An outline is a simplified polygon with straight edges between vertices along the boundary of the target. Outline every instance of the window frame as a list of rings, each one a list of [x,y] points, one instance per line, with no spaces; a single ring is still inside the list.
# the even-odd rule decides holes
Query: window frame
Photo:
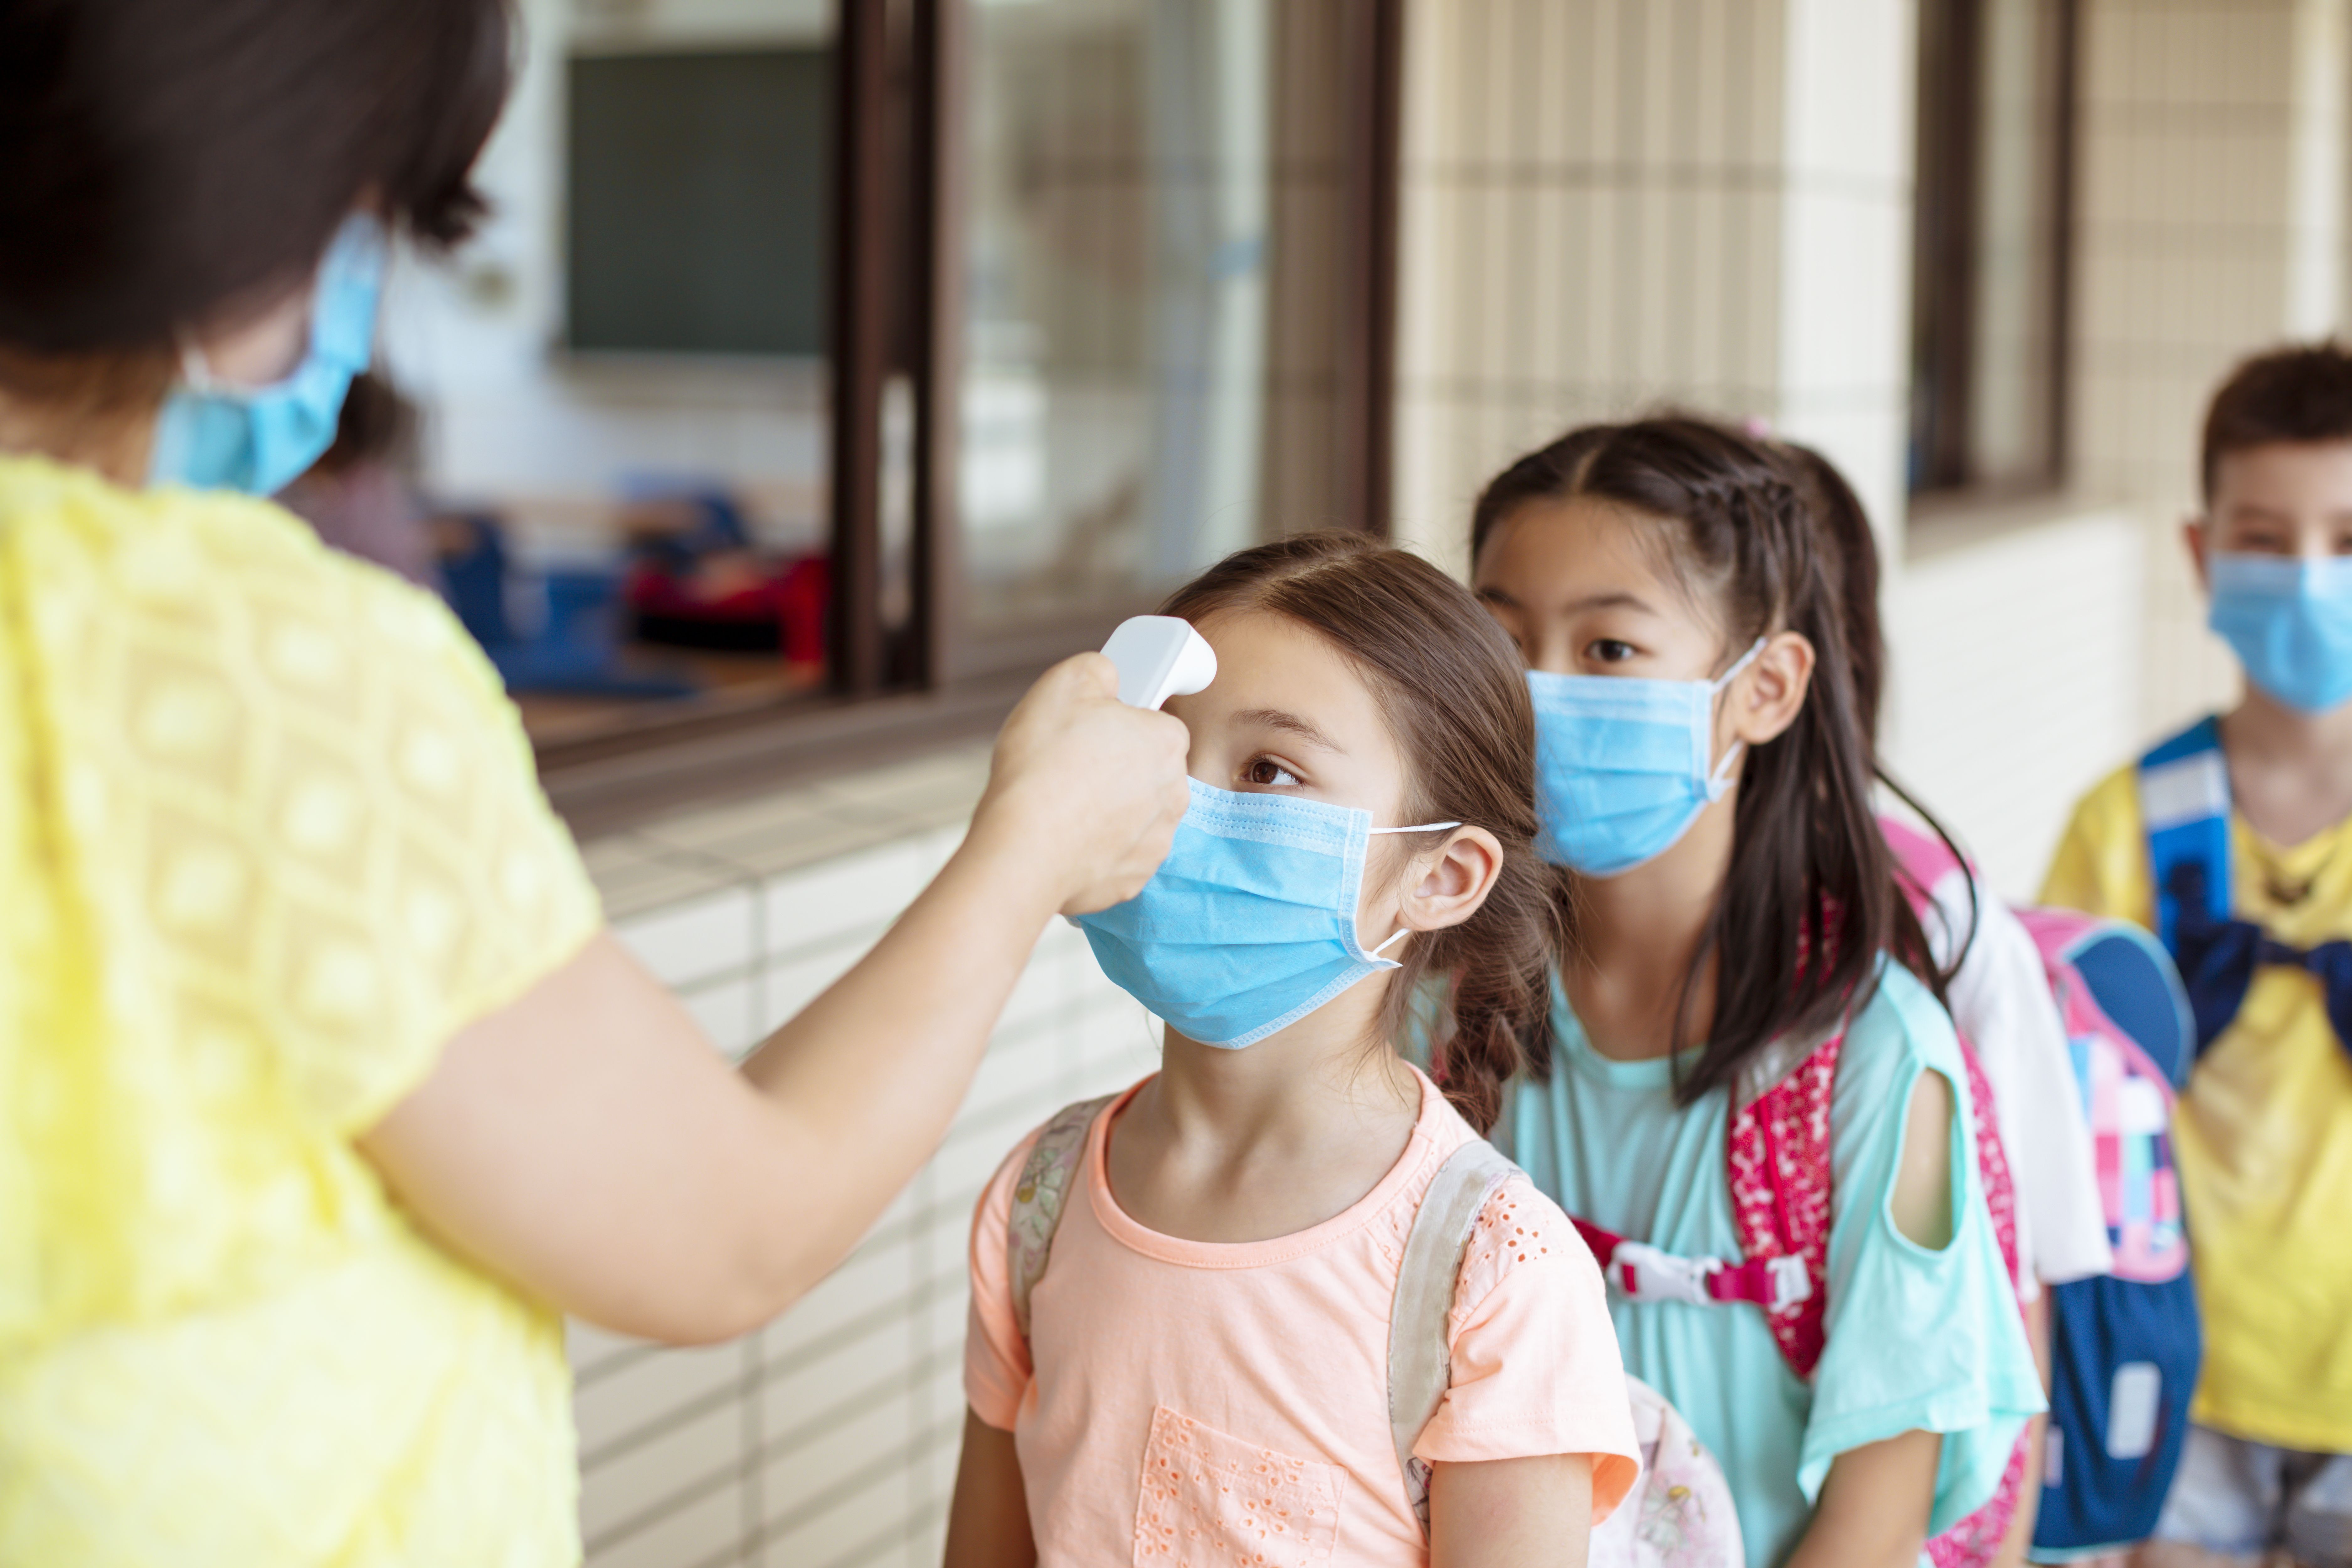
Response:
[[[2049,342],[2041,374],[2047,392],[2046,458],[2036,472],[1990,479],[1972,471],[1976,309],[1979,297],[1979,189],[1985,102],[1982,0],[1945,0],[1940,9],[1955,23],[1941,39],[1932,34],[1923,7],[1918,52],[1918,150],[1915,154],[1913,287],[1931,298],[1914,300],[1911,406],[1906,412],[1906,452],[1916,450],[1921,382],[1932,383],[1937,406],[1948,412],[1933,426],[1927,460],[1912,477],[1906,496],[1914,516],[1935,516],[2061,492],[2069,480],[2074,230],[2079,167],[2083,0],[2054,0],[2053,144],[2048,154],[2050,243],[2041,260],[2050,295]],[[1934,174],[1924,165],[1932,147],[1945,161]],[[1935,346],[1921,345],[1922,330]]]
[[[1133,605],[1111,605],[987,639],[969,632],[961,615],[957,471],[963,213],[956,139],[966,87],[971,0],[836,0],[831,259],[828,689],[732,712],[687,711],[605,734],[542,742],[536,747],[541,783],[556,808],[582,836],[618,830],[666,811],[751,795],[786,781],[864,766],[992,731],[1044,667],[1098,643]],[[1343,439],[1334,475],[1336,510],[1384,532],[1390,519],[1404,0],[1366,0],[1346,7],[1348,162],[1344,175],[1342,311],[1360,327],[1339,334]],[[907,582],[890,585],[885,535],[894,495],[906,497]],[[897,395],[910,404],[912,436],[894,460],[886,405]],[[905,596],[904,621],[885,624],[885,597],[894,587]]]

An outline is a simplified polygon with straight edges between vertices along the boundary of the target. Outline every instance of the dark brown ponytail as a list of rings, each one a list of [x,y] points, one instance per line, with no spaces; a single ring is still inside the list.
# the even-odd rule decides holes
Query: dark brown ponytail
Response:
[[[1961,864],[1969,858],[1938,818],[1888,772],[1876,749],[1887,667],[1880,603],[1882,574],[1875,537],[1862,502],[1840,470],[1816,449],[1796,443],[1782,443],[1779,449],[1790,464],[1802,501],[1822,535],[1831,575],[1839,584],[1855,705],[1878,783],[1911,809]],[[1978,887],[1973,877],[1968,881],[1969,921],[1961,941],[1953,944],[1936,977],[1947,990],[1958,972],[1979,928]],[[1897,877],[1908,887],[1911,879],[1898,863]]]
[[[1421,557],[1356,532],[1299,534],[1231,555],[1171,596],[1161,612],[1195,621],[1229,610],[1255,609],[1284,615],[1318,632],[1356,666],[1371,684],[1408,766],[1404,806],[1407,821],[1457,821],[1488,829],[1504,847],[1503,868],[1486,900],[1466,922],[1408,942],[1402,970],[1391,975],[1382,1028],[1388,1039],[1401,1038],[1425,981],[1441,982],[1447,1005],[1432,1040],[1433,1076],[1465,1118],[1483,1132],[1498,1115],[1502,1087],[1534,1055],[1547,1055],[1550,963],[1558,940],[1549,870],[1534,854],[1534,727],[1528,691],[1517,654],[1498,626],[1464,588]]]

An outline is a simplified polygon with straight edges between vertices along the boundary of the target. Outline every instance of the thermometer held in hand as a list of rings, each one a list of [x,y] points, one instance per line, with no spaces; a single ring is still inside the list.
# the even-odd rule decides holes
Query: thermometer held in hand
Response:
[[[1101,650],[1118,668],[1118,700],[1129,705],[1156,710],[1170,697],[1197,693],[1211,684],[1216,674],[1216,658],[1210,645],[1183,619],[1170,616],[1142,616],[1129,618],[1118,626]]]

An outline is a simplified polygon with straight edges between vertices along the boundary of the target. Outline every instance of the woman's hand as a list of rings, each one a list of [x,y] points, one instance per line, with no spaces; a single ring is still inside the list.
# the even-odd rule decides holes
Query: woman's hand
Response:
[[[733,1071],[676,1000],[606,934],[509,1006],[458,1031],[427,1079],[359,1141],[394,1193],[428,1231],[488,1270],[567,1311],[620,1331],[683,1343],[732,1337],[779,1313],[841,1260],[939,1143],[965,1092],[994,1024],[1045,922],[1057,909],[1090,910],[1131,895],[1159,866],[1187,804],[1184,727],[1173,718],[1119,706],[1110,663],[1091,654],[1059,665],[1038,682],[1004,727],[987,794],[961,847],[865,958]]]
[[[1430,1488],[1431,1568],[1584,1568],[1591,1523],[1591,1460],[1587,1455],[1551,1455],[1495,1461],[1437,1464],[1433,1467]]]
[[[1038,858],[1059,895],[1054,906],[1066,914],[1084,913],[1133,898],[1164,858],[1191,797],[1185,770],[1188,731],[1173,716],[1125,706],[1117,700],[1117,668],[1100,653],[1066,658],[1042,676],[1007,721],[996,742],[989,785],[974,818],[973,834],[1003,834]]]

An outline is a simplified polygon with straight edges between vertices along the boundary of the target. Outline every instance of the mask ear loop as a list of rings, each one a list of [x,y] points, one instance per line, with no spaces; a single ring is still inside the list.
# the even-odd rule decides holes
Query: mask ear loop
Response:
[[[1710,802],[1719,799],[1727,789],[1731,781],[1731,769],[1747,746],[1743,740],[1735,739],[1705,780],[1706,797]],[[1741,658],[1720,677],[1711,683],[1709,689],[1710,700],[1719,693],[1746,668],[1759,657],[1769,638],[1760,635]],[[1709,701],[1710,722],[1713,704]]]
[[[1437,823],[1399,826],[1369,828],[1367,834],[1400,834],[1454,829],[1465,826],[1460,820]],[[1391,936],[1369,951],[1371,956],[1379,957],[1391,946],[1411,933],[1412,928],[1401,926]]]

